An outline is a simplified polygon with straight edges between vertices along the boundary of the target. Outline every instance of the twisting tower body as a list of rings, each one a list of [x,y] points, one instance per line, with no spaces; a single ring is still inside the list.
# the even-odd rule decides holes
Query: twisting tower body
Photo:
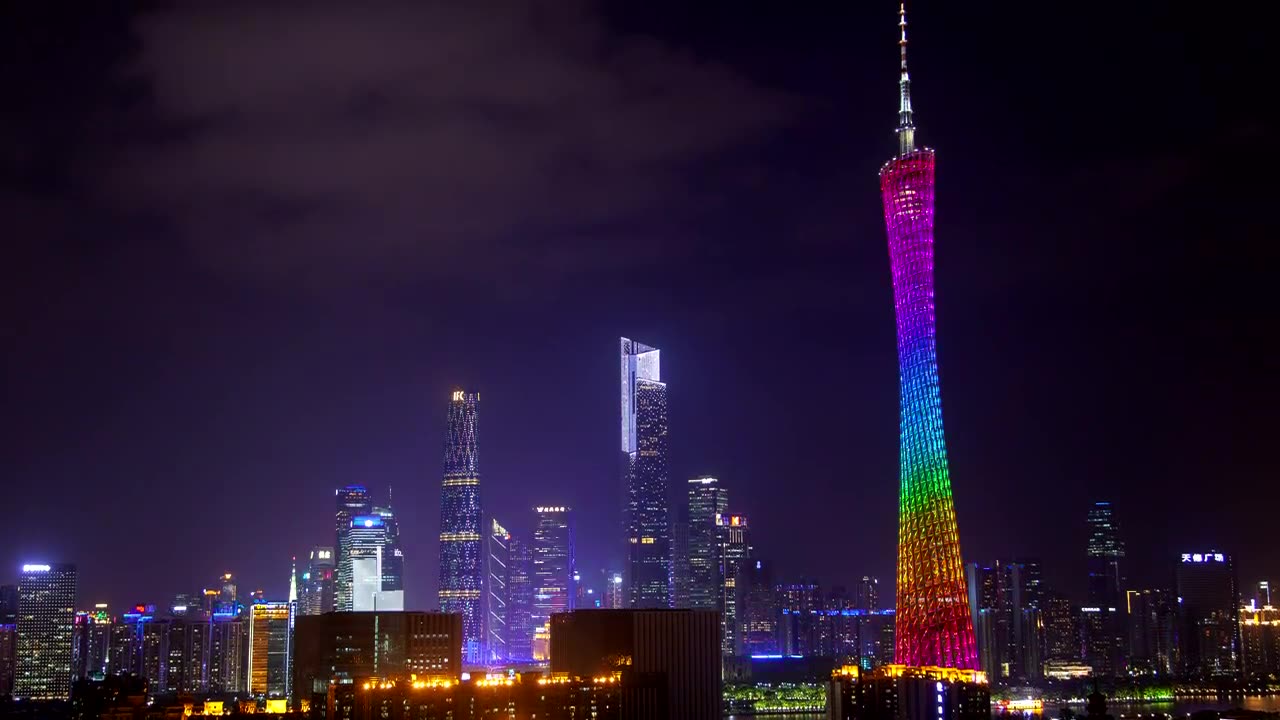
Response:
[[[463,617],[463,662],[477,664],[484,661],[484,615],[482,597],[484,579],[481,537],[480,475],[478,471],[478,444],[477,433],[479,393],[454,391],[448,408],[441,510],[439,597],[440,609],[445,612],[460,613]]]
[[[880,180],[893,278],[900,371],[900,501],[895,662],[907,665],[976,669],[976,647],[961,558],[944,438],[937,366],[933,276],[934,150],[916,147],[907,69],[905,7],[900,5],[901,53],[900,101],[897,156],[881,167]]]

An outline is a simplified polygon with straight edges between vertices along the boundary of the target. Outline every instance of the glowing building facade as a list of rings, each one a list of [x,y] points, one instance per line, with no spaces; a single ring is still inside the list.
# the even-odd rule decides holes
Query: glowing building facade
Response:
[[[442,612],[461,613],[463,620],[463,660],[469,664],[477,664],[485,661],[484,564],[478,461],[478,413],[479,393],[460,391],[453,391],[448,409],[441,510],[439,601]]]
[[[934,150],[916,147],[907,68],[905,9],[900,9],[901,59],[898,155],[881,167],[880,180],[893,278],[900,376],[900,505],[897,583],[896,660],[900,664],[972,669],[977,667],[974,635],[961,556],[944,438],[937,364],[933,274]]]
[[[672,549],[668,497],[668,439],[667,386],[661,380],[659,350],[626,338],[620,338],[622,472],[626,494],[624,525],[628,562],[626,567],[630,607],[651,609],[671,607],[673,594]]]
[[[77,575],[76,566],[69,564],[27,564],[22,567],[18,585],[19,605],[16,626],[15,671],[13,681],[13,697],[25,699],[68,699],[71,686],[74,609]]]
[[[688,541],[687,563],[688,607],[695,609],[718,609],[724,578],[721,565],[719,517],[728,513],[728,492],[715,477],[703,476],[688,480]]]
[[[316,615],[332,611],[334,607],[334,571],[335,563],[333,547],[313,547],[310,552],[307,569],[303,572],[299,598],[299,613],[303,615]]]
[[[540,506],[535,508],[536,522],[533,538],[531,572],[533,586],[532,611],[533,640],[532,651],[533,660],[547,660],[551,616],[574,609],[574,544],[571,509],[564,506]]]
[[[286,698],[290,693],[293,612],[289,602],[262,602],[251,605],[249,609],[247,671],[246,680],[250,695],[269,698]]]
[[[511,553],[511,534],[492,517],[487,538],[487,560],[486,655],[488,662],[500,662],[508,659],[508,618]]]
[[[335,521],[336,567],[334,589],[335,609],[341,611],[351,611],[353,607],[352,596],[352,567],[349,549],[350,545],[349,532],[353,517],[371,514],[372,509],[370,496],[366,487],[359,485],[350,485],[335,491],[336,506]],[[234,595],[234,585],[232,591]]]

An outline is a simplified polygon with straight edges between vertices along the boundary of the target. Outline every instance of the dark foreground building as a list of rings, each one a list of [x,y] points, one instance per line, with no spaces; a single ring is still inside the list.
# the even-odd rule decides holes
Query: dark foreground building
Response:
[[[462,614],[413,611],[338,613],[297,617],[295,631],[294,706],[324,707],[331,683],[353,683],[358,678],[415,677],[422,680],[457,683],[460,675],[462,660],[463,618]]]
[[[866,674],[860,674],[856,667],[848,667],[833,673],[828,690],[828,719],[833,720],[987,720],[991,717],[989,689],[985,674],[980,671],[952,668],[886,665]]]
[[[585,678],[618,675],[623,686],[665,685],[665,705],[658,714],[634,716],[680,718],[684,720],[719,720],[721,713],[721,663],[718,612],[702,610],[600,610],[577,610],[552,616],[550,645],[551,671],[556,675]]]

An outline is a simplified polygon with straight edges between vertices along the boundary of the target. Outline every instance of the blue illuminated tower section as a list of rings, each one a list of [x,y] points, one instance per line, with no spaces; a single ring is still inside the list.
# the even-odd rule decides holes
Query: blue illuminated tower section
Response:
[[[335,491],[336,508],[335,519],[335,540],[336,554],[334,592],[335,609],[339,611],[351,611],[353,607],[352,574],[352,565],[350,551],[350,531],[352,519],[357,516],[368,515],[371,511],[371,500],[367,488],[361,485],[349,485]],[[231,585],[231,594],[230,601],[234,602],[234,585]],[[229,598],[219,597],[224,603]]]
[[[448,409],[441,510],[439,603],[442,611],[461,614],[463,618],[463,658],[465,663],[476,664],[484,663],[485,618],[483,610],[484,564],[478,462],[477,429],[479,394],[460,390],[453,392]]]
[[[673,589],[671,540],[668,499],[668,438],[667,385],[661,381],[659,349],[621,337],[621,426],[622,472],[626,494],[624,515],[629,601],[630,606],[637,608],[671,608]]]

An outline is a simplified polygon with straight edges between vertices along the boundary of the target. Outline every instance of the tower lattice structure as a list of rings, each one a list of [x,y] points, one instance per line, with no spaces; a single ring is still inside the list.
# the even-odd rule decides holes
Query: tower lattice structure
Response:
[[[901,61],[898,155],[881,168],[880,181],[893,279],[900,375],[900,469],[899,536],[896,588],[895,654],[897,663],[916,666],[935,666],[977,669],[976,646],[960,550],[944,437],[937,365],[933,265],[935,154],[930,148],[916,148],[906,58],[906,8],[900,5]]]

